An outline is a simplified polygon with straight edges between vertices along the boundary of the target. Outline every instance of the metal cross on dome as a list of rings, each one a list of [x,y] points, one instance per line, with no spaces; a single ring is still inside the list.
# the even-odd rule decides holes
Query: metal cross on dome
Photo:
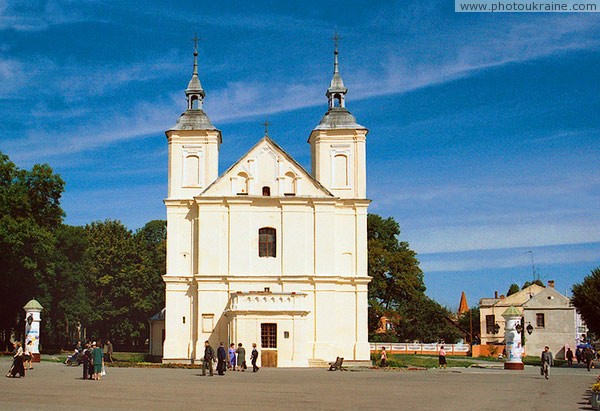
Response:
[[[194,37],[195,38],[192,38],[193,43],[194,41],[194,49],[197,53],[198,45],[198,41],[201,39],[197,36],[197,32]]]

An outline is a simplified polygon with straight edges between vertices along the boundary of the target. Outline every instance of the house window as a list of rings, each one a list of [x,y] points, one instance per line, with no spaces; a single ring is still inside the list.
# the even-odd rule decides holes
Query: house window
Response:
[[[486,315],[486,334],[494,334],[495,319],[495,315]]]
[[[262,189],[262,195],[265,196],[270,196],[270,187],[268,186],[264,186]]]
[[[541,313],[536,313],[536,326],[539,328],[545,328],[545,314]]]
[[[262,348],[277,348],[277,324],[271,323],[261,323],[261,342]]]
[[[212,333],[214,329],[214,314],[202,314],[202,332],[207,333]]]
[[[266,227],[259,229],[259,257],[276,257],[276,230],[273,228]]]

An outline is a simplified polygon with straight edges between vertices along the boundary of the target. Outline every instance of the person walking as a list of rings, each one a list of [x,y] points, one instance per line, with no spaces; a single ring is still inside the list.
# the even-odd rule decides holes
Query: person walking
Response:
[[[382,347],[382,350],[380,356],[380,367],[387,367],[387,353],[385,347]]]
[[[202,369],[202,376],[206,376],[206,369],[210,370],[209,371],[209,375],[213,377],[213,362],[215,358],[215,354],[213,349],[210,345],[209,340],[205,341],[205,350],[203,358]]]
[[[108,339],[107,338],[106,345],[106,359],[111,363],[113,363],[113,346],[110,340]]]
[[[101,378],[102,369],[104,364],[103,352],[102,348],[97,346],[96,342],[92,342],[91,358],[93,374],[93,379],[99,381]]]
[[[572,348],[568,348],[566,353],[566,357],[568,362],[568,366],[571,367],[573,366],[573,361],[574,355],[572,350],[570,349]]]
[[[440,348],[438,360],[439,364],[439,368],[444,368],[445,370],[447,365],[446,356],[446,352],[443,345]]]
[[[32,364],[33,354],[32,349],[33,351],[33,342],[32,340],[28,340],[25,346],[24,351],[24,369],[29,370],[33,369]]]
[[[226,366],[225,367],[225,362],[227,358],[227,354],[224,347],[224,343],[220,341],[220,345],[217,350],[217,361],[218,359],[217,367],[218,375],[224,375],[225,370]]]
[[[14,346],[15,346],[15,353],[13,356],[13,365],[7,377],[18,378],[25,377],[25,371],[23,363],[23,358],[24,354],[21,342],[17,341]],[[19,377],[15,376],[19,373]]]
[[[243,372],[247,368],[246,364],[245,355],[245,350],[242,345],[242,343],[238,343],[238,347],[236,351],[237,355],[237,363],[239,367],[239,370]]]
[[[256,343],[253,343],[252,346],[251,357],[251,361],[253,368],[253,372],[257,372],[259,369],[259,368],[256,364],[258,357],[258,351],[256,347]]]
[[[553,356],[549,349],[549,346],[545,346],[544,350],[541,355],[541,374],[546,378],[544,379],[549,379],[549,367],[553,365]]]
[[[91,379],[90,378],[93,373],[92,374],[91,357],[91,347],[89,343],[90,342],[86,343],[82,355],[83,374],[82,379],[85,380]]]
[[[587,367],[587,370],[590,371],[593,366],[594,353],[591,348],[587,347],[583,352],[583,359]]]
[[[228,350],[229,357],[228,362],[229,362],[228,367],[231,370],[235,371],[236,369],[236,353],[235,344],[231,343]]]

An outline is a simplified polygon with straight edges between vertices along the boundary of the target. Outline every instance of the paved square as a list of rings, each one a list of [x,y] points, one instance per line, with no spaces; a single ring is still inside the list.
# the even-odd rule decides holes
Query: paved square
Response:
[[[82,367],[68,367],[57,363],[41,362],[23,379],[0,378],[0,410],[80,410],[84,409],[121,410],[169,410],[222,409],[266,410],[273,409],[311,409],[334,410],[345,409],[466,410],[590,410],[587,391],[598,374],[598,370],[552,368],[550,380],[543,380],[536,367],[528,367],[522,372],[480,369],[457,369],[418,371],[392,371],[370,370],[331,372],[321,369],[262,369],[257,373],[247,372],[229,372],[224,376],[202,377],[200,370],[169,369],[107,368],[108,375],[98,382],[81,380]],[[0,365],[6,371],[10,364],[10,358],[1,358]]]

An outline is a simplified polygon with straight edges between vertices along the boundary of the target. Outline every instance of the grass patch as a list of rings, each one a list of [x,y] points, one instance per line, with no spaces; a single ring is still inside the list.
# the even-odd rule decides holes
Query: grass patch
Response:
[[[541,360],[540,356],[527,356],[522,358],[523,363],[526,365],[541,366]],[[554,367],[561,367],[568,363],[567,362],[566,360],[554,359]]]
[[[415,367],[420,368],[435,368],[439,366],[438,360],[438,356],[431,356],[408,354],[395,354],[389,355],[388,353],[388,367],[405,368]],[[455,358],[448,356],[447,359],[447,367],[456,367],[467,368],[476,363],[477,362],[462,358]],[[379,364],[379,355],[373,353],[370,358],[377,364]]]

